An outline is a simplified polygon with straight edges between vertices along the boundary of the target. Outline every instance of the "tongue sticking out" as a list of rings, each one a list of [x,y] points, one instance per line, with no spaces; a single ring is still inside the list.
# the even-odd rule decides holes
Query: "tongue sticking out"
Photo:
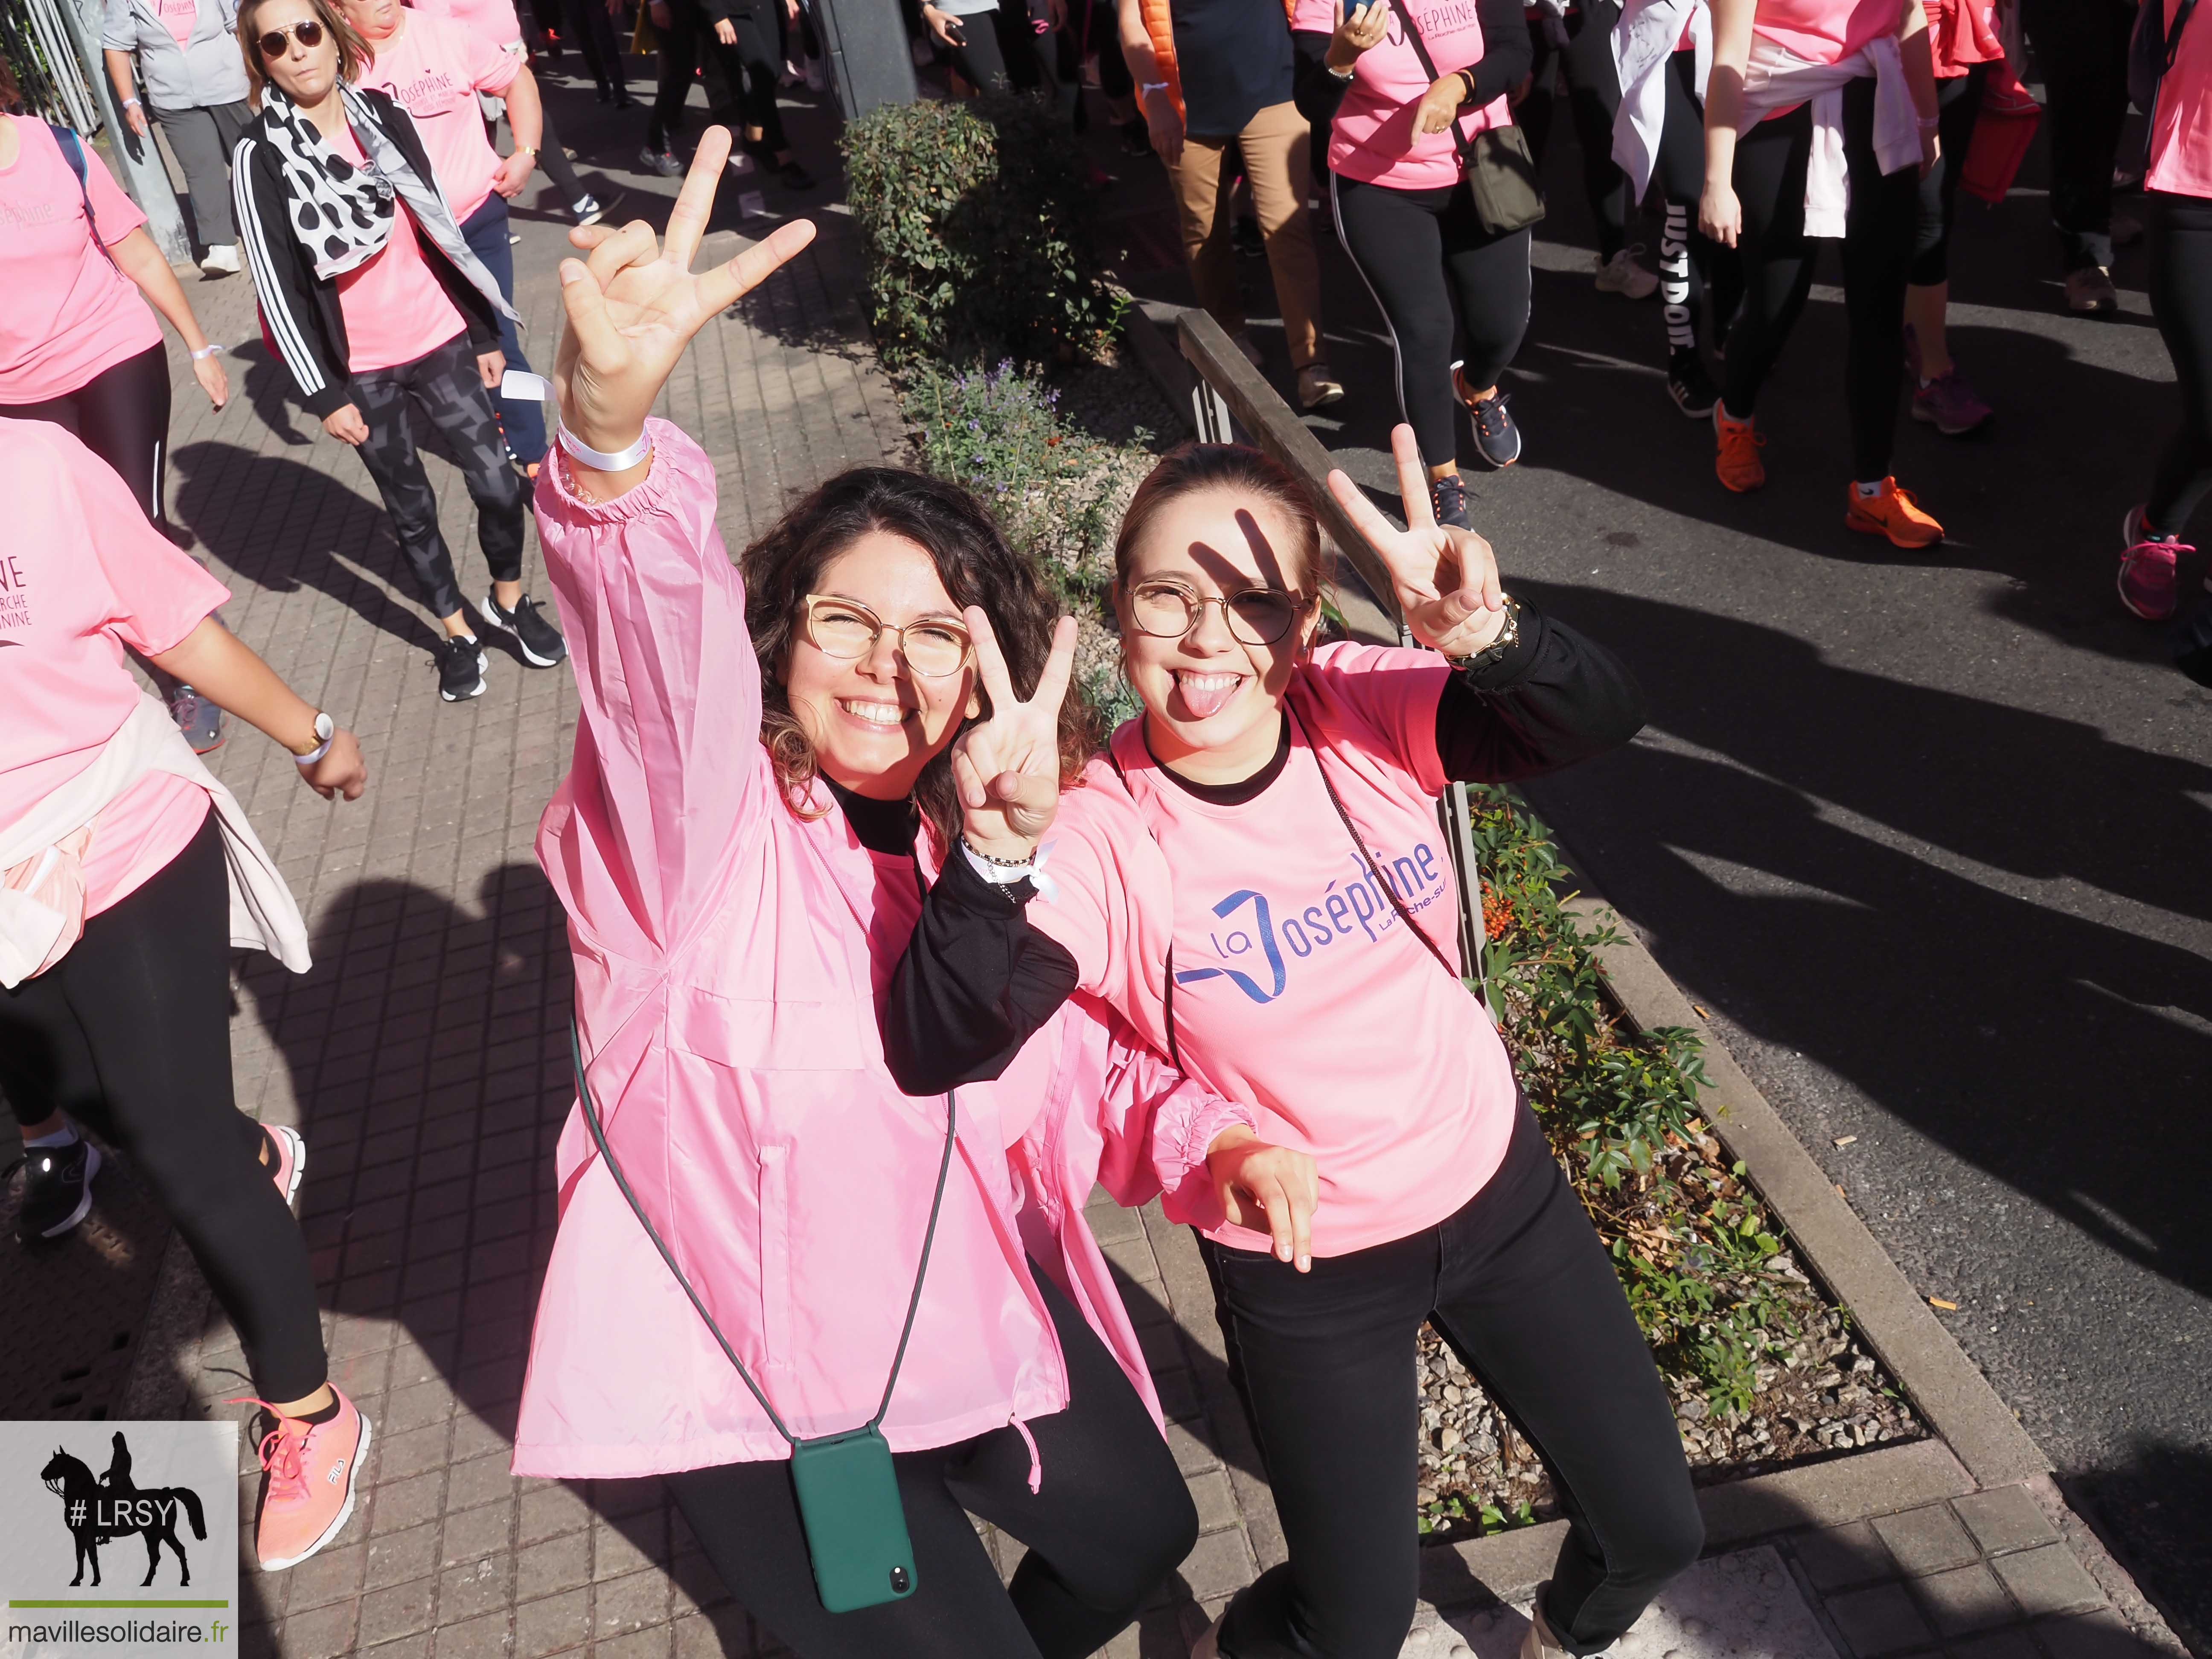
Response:
[[[1242,683],[1241,678],[1235,676],[1208,676],[1203,678],[1185,675],[1178,677],[1177,688],[1180,698],[1194,720],[1203,720],[1219,712],[1235,695]]]

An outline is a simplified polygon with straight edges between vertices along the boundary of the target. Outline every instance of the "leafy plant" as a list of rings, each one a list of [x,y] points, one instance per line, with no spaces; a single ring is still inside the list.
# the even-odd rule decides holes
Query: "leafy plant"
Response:
[[[872,320],[881,356],[896,366],[927,356],[952,364],[1007,358],[1030,364],[1094,356],[1117,329],[1127,300],[1109,284],[1090,226],[1082,187],[1079,147],[1068,144],[1041,96],[1003,96],[972,100],[928,100],[885,106],[846,127],[842,139],[851,209],[865,238]]]

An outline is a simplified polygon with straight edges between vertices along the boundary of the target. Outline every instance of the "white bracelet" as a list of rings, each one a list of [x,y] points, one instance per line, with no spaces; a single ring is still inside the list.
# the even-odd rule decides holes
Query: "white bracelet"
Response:
[[[132,96],[125,98],[123,101],[123,107],[127,108],[141,107],[141,101],[137,97]]]
[[[310,768],[318,763],[328,753],[333,739],[325,739],[309,753],[294,755],[295,764],[303,769]]]
[[[649,434],[643,430],[631,445],[618,452],[605,452],[586,446],[563,425],[557,429],[557,442],[571,458],[601,471],[611,472],[624,471],[646,460],[651,453],[652,447]]]
[[[191,356],[193,361],[198,361],[217,355],[224,350],[225,347],[219,343],[211,343],[204,348],[191,351]]]

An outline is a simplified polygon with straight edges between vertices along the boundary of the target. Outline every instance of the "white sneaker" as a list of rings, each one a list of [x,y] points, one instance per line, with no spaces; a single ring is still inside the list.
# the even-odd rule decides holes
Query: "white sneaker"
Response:
[[[587,192],[570,205],[570,210],[579,226],[588,226],[598,223],[604,216],[605,210],[596,197]]]
[[[235,243],[210,246],[199,264],[204,275],[237,274],[241,269],[240,257]]]
[[[1647,298],[1658,289],[1658,276],[1637,263],[1634,255],[1644,251],[1642,245],[1620,249],[1611,258],[1598,264],[1595,284],[1601,293],[1617,293],[1633,300]]]

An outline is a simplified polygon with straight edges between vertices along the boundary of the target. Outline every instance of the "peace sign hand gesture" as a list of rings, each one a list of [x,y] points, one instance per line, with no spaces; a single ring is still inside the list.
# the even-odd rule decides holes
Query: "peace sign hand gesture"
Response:
[[[1408,527],[1395,529],[1340,469],[1328,474],[1328,489],[1389,571],[1400,608],[1418,641],[1449,657],[1462,658],[1483,649],[1494,641],[1507,622],[1501,578],[1490,544],[1472,531],[1438,526],[1433,514],[1428,483],[1412,428],[1401,423],[1392,431],[1392,448]]]
[[[1049,655],[1033,696],[1025,702],[1017,696],[987,614],[979,607],[968,606],[963,613],[974,645],[977,672],[991,714],[961,733],[951,750],[953,775],[963,811],[963,836],[973,849],[989,857],[1018,862],[1028,859],[1055,815],[1060,784],[1059,717],[1072,676],[1078,629],[1073,617],[1062,617],[1056,624]]]
[[[588,447],[620,452],[636,441],[656,396],[690,340],[703,325],[811,242],[815,227],[804,219],[787,223],[726,264],[694,276],[689,267],[708,225],[717,184],[732,147],[728,129],[714,125],[702,137],[661,242],[645,222],[573,229],[569,239],[587,258],[562,260],[559,271],[567,319],[553,374],[563,424]]]

